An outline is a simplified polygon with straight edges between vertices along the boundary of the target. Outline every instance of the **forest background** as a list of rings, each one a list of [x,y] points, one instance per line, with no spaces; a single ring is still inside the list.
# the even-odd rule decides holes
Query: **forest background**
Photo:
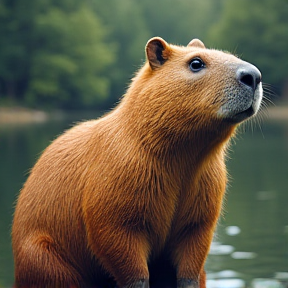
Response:
[[[160,36],[168,42],[185,45],[193,38],[200,38],[207,47],[228,50],[259,67],[263,75],[263,81],[269,84],[271,89],[284,99],[288,92],[288,1],[284,0],[149,0],[142,1],[128,0],[7,0],[0,0],[0,106],[11,106],[15,105],[41,109],[61,109],[65,110],[92,109],[103,110],[113,106],[122,96],[135,72],[145,61],[144,47],[148,39],[154,36]]]

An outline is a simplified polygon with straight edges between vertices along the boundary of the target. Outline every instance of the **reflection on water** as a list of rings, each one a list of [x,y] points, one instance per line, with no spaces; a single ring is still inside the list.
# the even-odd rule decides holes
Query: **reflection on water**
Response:
[[[241,287],[262,288],[271,287],[288,288],[288,199],[288,123],[279,123],[262,123],[262,130],[248,131],[237,136],[236,145],[232,144],[228,166],[230,181],[225,206],[225,212],[219,223],[216,235],[206,264],[208,288]],[[11,287],[13,280],[13,264],[10,240],[10,233],[13,205],[19,190],[26,178],[29,170],[35,162],[39,154],[57,135],[70,126],[71,121],[60,121],[17,127],[0,127],[0,287]]]
[[[57,135],[70,126],[67,122],[53,122],[41,124],[14,126],[0,126],[0,287],[11,287],[13,280],[13,263],[10,234],[14,202],[29,172],[29,170],[33,165],[41,152]]]
[[[228,163],[228,169],[231,177],[227,195],[225,212],[219,224],[206,266],[208,273],[208,288],[217,287],[251,287],[255,288],[276,287],[288,287],[288,235],[287,231],[288,215],[288,123],[266,123],[262,125],[262,131],[247,132],[240,135],[232,149]]]

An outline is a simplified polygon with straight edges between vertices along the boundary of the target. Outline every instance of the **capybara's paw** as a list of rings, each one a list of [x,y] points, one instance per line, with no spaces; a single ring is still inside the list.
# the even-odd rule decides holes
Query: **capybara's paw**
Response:
[[[195,280],[185,278],[181,278],[177,280],[177,288],[199,288],[199,282]]]
[[[127,285],[122,288],[149,288],[149,279],[140,279],[140,280],[128,285]]]

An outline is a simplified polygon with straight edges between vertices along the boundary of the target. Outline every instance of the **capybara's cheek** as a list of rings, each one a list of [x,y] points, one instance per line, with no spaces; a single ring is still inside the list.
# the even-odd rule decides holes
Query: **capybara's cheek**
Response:
[[[231,79],[226,85],[223,91],[223,98],[222,103],[220,108],[217,112],[217,116],[222,119],[224,119],[233,123],[239,123],[256,114],[260,108],[261,102],[263,96],[263,92],[261,80],[261,74],[259,70],[254,66],[246,62],[244,62],[239,64],[239,66],[234,67],[235,79]]]

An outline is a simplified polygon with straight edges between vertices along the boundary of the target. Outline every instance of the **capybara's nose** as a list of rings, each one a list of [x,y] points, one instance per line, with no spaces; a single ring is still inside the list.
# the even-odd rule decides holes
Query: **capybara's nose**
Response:
[[[251,88],[253,91],[254,92],[261,81],[262,76],[261,75],[260,71],[254,66],[249,64],[241,67],[237,70],[236,75],[237,79],[239,82],[247,87]]]

